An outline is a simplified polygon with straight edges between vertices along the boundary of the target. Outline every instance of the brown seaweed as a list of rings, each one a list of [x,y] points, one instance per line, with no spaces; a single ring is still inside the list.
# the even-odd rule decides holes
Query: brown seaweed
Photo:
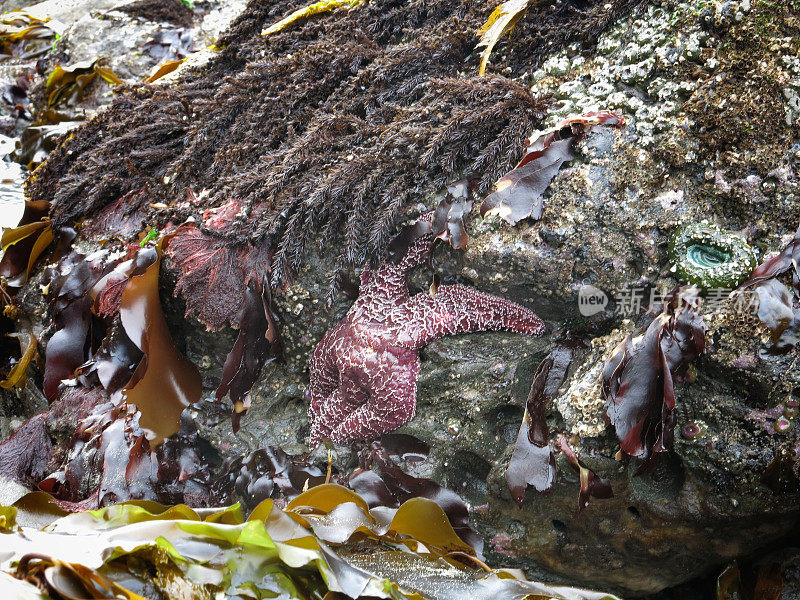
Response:
[[[496,214],[512,225],[525,218],[541,219],[543,210],[543,195],[563,164],[573,159],[576,144],[596,125],[608,125],[621,126],[623,122],[622,116],[606,111],[588,113],[585,115],[564,120],[554,128],[547,130],[530,139],[524,156],[514,168],[494,183],[494,190],[484,201],[481,206],[481,215]]]
[[[507,0],[499,5],[490,15],[488,19],[476,33],[481,37],[477,47],[483,47],[479,69],[479,75],[483,76],[490,56],[493,49],[500,37],[513,29],[519,20],[523,18],[529,7],[536,3],[535,0]]]
[[[740,285],[739,291],[751,289],[757,294],[759,302],[758,316],[761,321],[770,331],[775,351],[786,351],[796,346],[800,340],[800,276],[800,228],[797,233],[779,253],[760,264],[745,282]],[[791,270],[794,294],[776,278]]]
[[[579,476],[580,485],[579,496],[579,512],[588,506],[590,497],[605,499],[613,497],[613,491],[608,480],[599,476],[586,466],[581,461],[569,445],[565,437],[561,436],[558,441],[557,445],[567,458],[568,462],[572,468]]]
[[[24,386],[27,376],[27,369],[37,355],[38,349],[38,342],[36,338],[32,333],[29,332],[25,335],[19,333],[7,334],[8,337],[14,337],[19,340],[20,350],[20,357],[7,374],[4,379],[0,380],[0,388],[8,389],[14,387],[20,387]]]
[[[117,8],[116,10],[147,21],[161,23],[170,23],[177,26],[186,27],[190,26],[194,18],[195,13],[192,8],[185,3],[173,0],[135,0],[135,1]]]
[[[440,485],[431,479],[416,477],[407,473],[389,457],[389,453],[376,441],[360,457],[360,468],[347,476],[347,485],[365,498],[370,507],[378,506],[397,507],[411,498],[425,498],[434,502],[443,510],[457,535],[480,555],[483,549],[483,539],[469,525],[469,506],[457,493]],[[370,470],[374,465],[380,474]]]
[[[89,293],[92,288],[103,275],[105,266],[99,261],[90,261],[83,255],[73,251],[58,264],[58,272],[50,284],[50,291],[55,331],[47,343],[43,390],[46,397],[51,404],[56,400],[62,380],[73,378],[76,370],[87,360],[89,350],[88,346],[92,321],[91,311],[92,301]]]
[[[527,400],[522,422],[506,473],[506,481],[512,497],[518,505],[522,506],[528,484],[533,486],[538,492],[549,492],[556,480],[556,466],[555,457],[549,445],[550,434],[546,419],[546,413],[549,403],[563,381],[572,359],[572,350],[561,345],[548,355],[539,366],[533,380]]]
[[[153,38],[144,45],[145,49],[151,57],[163,60],[177,60],[184,59],[195,50],[192,32],[190,29],[182,28],[159,30]]]
[[[47,100],[47,107],[54,107],[62,105],[73,106],[82,100],[85,89],[99,76],[108,83],[119,86],[122,82],[110,68],[103,66],[100,59],[89,59],[69,65],[56,65],[47,80],[45,86],[49,93]]]
[[[615,429],[623,453],[644,460],[637,473],[645,473],[656,467],[660,454],[668,451],[672,444],[676,421],[674,377],[683,375],[691,362],[704,352],[706,326],[697,308],[696,288],[677,289],[665,299],[662,312],[652,321],[641,337],[634,341],[630,335],[616,348],[604,366],[602,376],[602,389],[606,404],[606,418]]]
[[[1,245],[4,254],[0,260],[0,276],[5,277],[10,287],[21,287],[27,280],[38,258],[48,247],[54,238],[52,223],[50,219],[46,216],[50,208],[50,203],[45,201],[26,201],[23,215],[17,227],[3,230]]]
[[[279,357],[282,349],[282,343],[275,315],[272,308],[268,284],[251,281],[248,286],[239,321],[240,331],[236,341],[224,362],[221,381],[216,392],[217,399],[221,399],[229,394],[234,405],[233,420],[233,431],[237,433],[240,420],[249,406],[249,392],[265,364]]]
[[[213,331],[228,325],[239,327],[250,278],[263,282],[269,274],[265,267],[270,264],[269,254],[262,249],[246,246],[228,246],[224,239],[210,232],[204,232],[196,224],[188,223],[181,226],[166,240],[165,251],[173,260],[180,275],[174,292],[186,298],[186,314],[197,318]]]
[[[61,462],[72,448],[70,441],[72,433],[81,421],[98,405],[107,401],[99,391],[78,387],[67,388],[57,401],[45,412],[38,413],[18,427],[7,439],[0,443],[0,474],[34,489],[49,474],[59,467]],[[64,428],[72,430],[64,432]]]
[[[276,0],[251,4],[218,44],[223,50],[203,70],[189,70],[175,87],[137,86],[119,95],[109,109],[75,132],[66,144],[56,150],[28,187],[33,199],[54,198],[53,218],[58,225],[92,214],[131,191],[149,190],[151,201],[168,205],[188,188],[209,190],[198,206],[176,209],[178,220],[232,202],[241,206],[235,219],[217,234],[231,248],[249,244],[273,253],[273,282],[287,283],[301,263],[308,244],[342,235],[345,240],[340,257],[344,270],[380,254],[405,210],[425,195],[465,176],[476,180],[475,192],[482,194],[521,157],[525,138],[540,121],[547,103],[508,77],[463,77],[464,60],[475,55],[475,31],[486,18],[484,7],[460,0],[432,4],[418,0],[398,4],[366,3],[356,11],[338,11],[320,19],[310,19],[270,36],[259,35],[287,8]],[[579,10],[570,3],[532,7],[518,25],[519,35],[508,63],[514,76],[540,62],[546,54],[575,40],[593,41],[599,32],[641,0],[615,0],[610,4],[593,0]]]
[[[306,488],[326,482],[326,475],[324,471],[311,463],[304,457],[290,455],[278,447],[269,446],[255,451],[247,455],[229,459],[222,465],[222,473],[213,481],[211,489],[215,502],[226,504],[241,500],[246,507],[253,507],[269,497],[284,502],[297,496]]]
[[[23,10],[14,10],[3,14],[0,18],[0,54],[8,55],[23,59],[35,58],[51,50],[53,40],[63,33],[66,28],[63,24],[55,20],[40,18]]]
[[[123,392],[125,401],[136,405],[141,412],[140,425],[154,434],[157,443],[178,431],[182,409],[201,398],[202,382],[196,367],[179,353],[173,344],[159,298],[158,276],[161,259],[160,245],[143,248],[137,257],[140,265],[133,272],[122,294],[119,312],[121,324],[126,334],[144,355]]]
[[[755,269],[745,282],[738,287],[741,289],[745,289],[757,284],[762,283],[792,269],[795,288],[800,292],[800,249],[800,228],[786,246],[776,255],[766,260]]]
[[[123,329],[120,320],[116,318],[99,346],[89,360],[76,369],[75,375],[79,377],[84,385],[94,385],[95,380],[106,392],[110,398],[119,398],[123,389],[127,386],[143,356],[142,351],[132,342]]]

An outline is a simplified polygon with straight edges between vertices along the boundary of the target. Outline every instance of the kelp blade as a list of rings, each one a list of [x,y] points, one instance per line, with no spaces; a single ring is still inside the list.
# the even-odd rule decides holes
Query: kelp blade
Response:
[[[133,564],[146,566],[154,580],[177,579],[187,592],[206,597],[209,593],[250,597],[322,597],[331,592],[352,598],[431,599],[552,598],[562,600],[617,600],[615,596],[579,589],[533,583],[510,571],[485,571],[483,566],[462,553],[431,554],[429,546],[417,545],[408,528],[399,524],[403,510],[417,523],[410,526],[422,532],[429,516],[447,523],[445,515],[433,502],[406,502],[393,513],[370,515],[365,501],[346,488],[330,484],[307,490],[286,511],[278,509],[270,499],[259,504],[245,521],[238,505],[213,509],[193,509],[184,505],[168,506],[146,501],[133,501],[97,510],[71,514],[57,519],[43,529],[26,528],[5,534],[0,560],[0,588],[6,583],[23,590],[8,574],[31,575],[36,563],[17,564],[25,555],[35,555],[42,567],[58,566],[58,573],[87,585],[110,590],[129,600],[138,600],[137,592],[124,588],[137,578],[125,570]],[[361,540],[359,546],[327,545],[325,537],[342,536],[328,528],[324,538],[303,522],[327,519],[324,513],[350,515],[335,526],[345,531],[344,539]],[[364,538],[348,519],[359,514],[363,528],[375,536],[372,550],[361,550]],[[15,503],[23,519],[29,503],[26,495]],[[40,598],[25,588],[19,598]],[[45,495],[34,492],[37,507]]]
[[[202,382],[197,368],[177,351],[172,341],[159,298],[158,278],[161,259],[161,245],[154,248],[146,248],[141,251],[152,254],[150,264],[140,273],[133,273],[123,292],[120,313],[121,321],[127,335],[145,355],[123,392],[126,401],[136,405],[142,413],[140,424],[155,433],[157,442],[178,431],[180,416],[184,408],[199,399],[202,391]]]
[[[352,8],[364,2],[366,0],[321,0],[293,12],[283,19],[267,28],[262,33],[262,35],[268,35],[282,31],[291,25],[301,20],[345,6]]]

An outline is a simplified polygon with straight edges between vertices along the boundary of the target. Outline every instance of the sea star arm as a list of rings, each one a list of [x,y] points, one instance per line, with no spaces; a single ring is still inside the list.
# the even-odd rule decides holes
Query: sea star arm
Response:
[[[460,285],[440,286],[434,295],[422,293],[410,298],[406,279],[411,269],[429,259],[435,233],[430,230],[432,213],[426,213],[413,228],[406,228],[380,267],[364,270],[358,297],[345,318],[320,341],[312,356],[309,416],[312,448],[325,436],[338,443],[362,439],[371,439],[405,424],[414,416],[416,405],[416,384],[420,368],[418,350],[431,341],[447,335],[490,330],[504,330],[538,336],[544,331],[544,324],[531,310],[510,301]]]
[[[420,367],[419,357],[414,350],[397,356],[388,356],[379,370],[370,373],[372,384],[369,397],[366,402],[351,412],[331,432],[329,437],[335,442],[342,443],[353,440],[370,439],[402,426],[413,418],[416,406],[416,384]]]
[[[461,285],[444,285],[438,287],[434,295],[427,293],[420,293],[410,298],[407,304],[409,318],[404,329],[413,341],[413,347],[421,348],[431,341],[445,336],[480,331],[490,331],[503,330],[532,335],[540,335],[544,330],[544,323],[534,312],[514,302]]]
[[[363,349],[357,344],[348,346],[347,351],[338,355],[332,347],[321,356],[312,369],[311,402],[309,406],[309,420],[311,427],[310,438],[313,446],[326,437],[333,439],[332,430],[369,399],[368,391],[364,387],[364,383],[372,374],[370,367],[374,367],[374,352]]]
[[[340,386],[339,371],[335,358],[334,345],[342,326],[338,325],[325,335],[315,348],[310,359],[310,385],[305,397],[310,401],[308,410],[309,418],[312,422],[318,419],[329,396]]]
[[[347,414],[345,407],[347,403],[342,389],[336,389],[330,396],[326,397],[323,402],[313,405],[313,410],[310,406],[309,413],[309,421],[311,426],[310,437],[310,443],[311,447],[315,447],[322,439],[331,437],[332,426],[339,422],[337,418],[341,419],[342,414]]]

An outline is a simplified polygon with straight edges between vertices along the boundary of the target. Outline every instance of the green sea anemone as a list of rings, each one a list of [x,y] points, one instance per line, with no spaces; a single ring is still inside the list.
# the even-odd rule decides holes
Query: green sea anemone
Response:
[[[757,262],[755,253],[745,240],[735,234],[727,232],[714,225],[700,222],[678,228],[672,236],[669,243],[669,259],[675,265],[677,278],[688,283],[694,284],[702,288],[734,288],[750,274],[756,266]]]

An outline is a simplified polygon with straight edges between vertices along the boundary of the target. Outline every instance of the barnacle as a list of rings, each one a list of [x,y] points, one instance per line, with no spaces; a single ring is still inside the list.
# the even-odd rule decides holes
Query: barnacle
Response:
[[[755,252],[741,237],[725,231],[714,225],[702,222],[688,225],[677,229],[669,241],[669,259],[675,265],[677,279],[704,288],[734,288],[750,274],[757,264]]]

